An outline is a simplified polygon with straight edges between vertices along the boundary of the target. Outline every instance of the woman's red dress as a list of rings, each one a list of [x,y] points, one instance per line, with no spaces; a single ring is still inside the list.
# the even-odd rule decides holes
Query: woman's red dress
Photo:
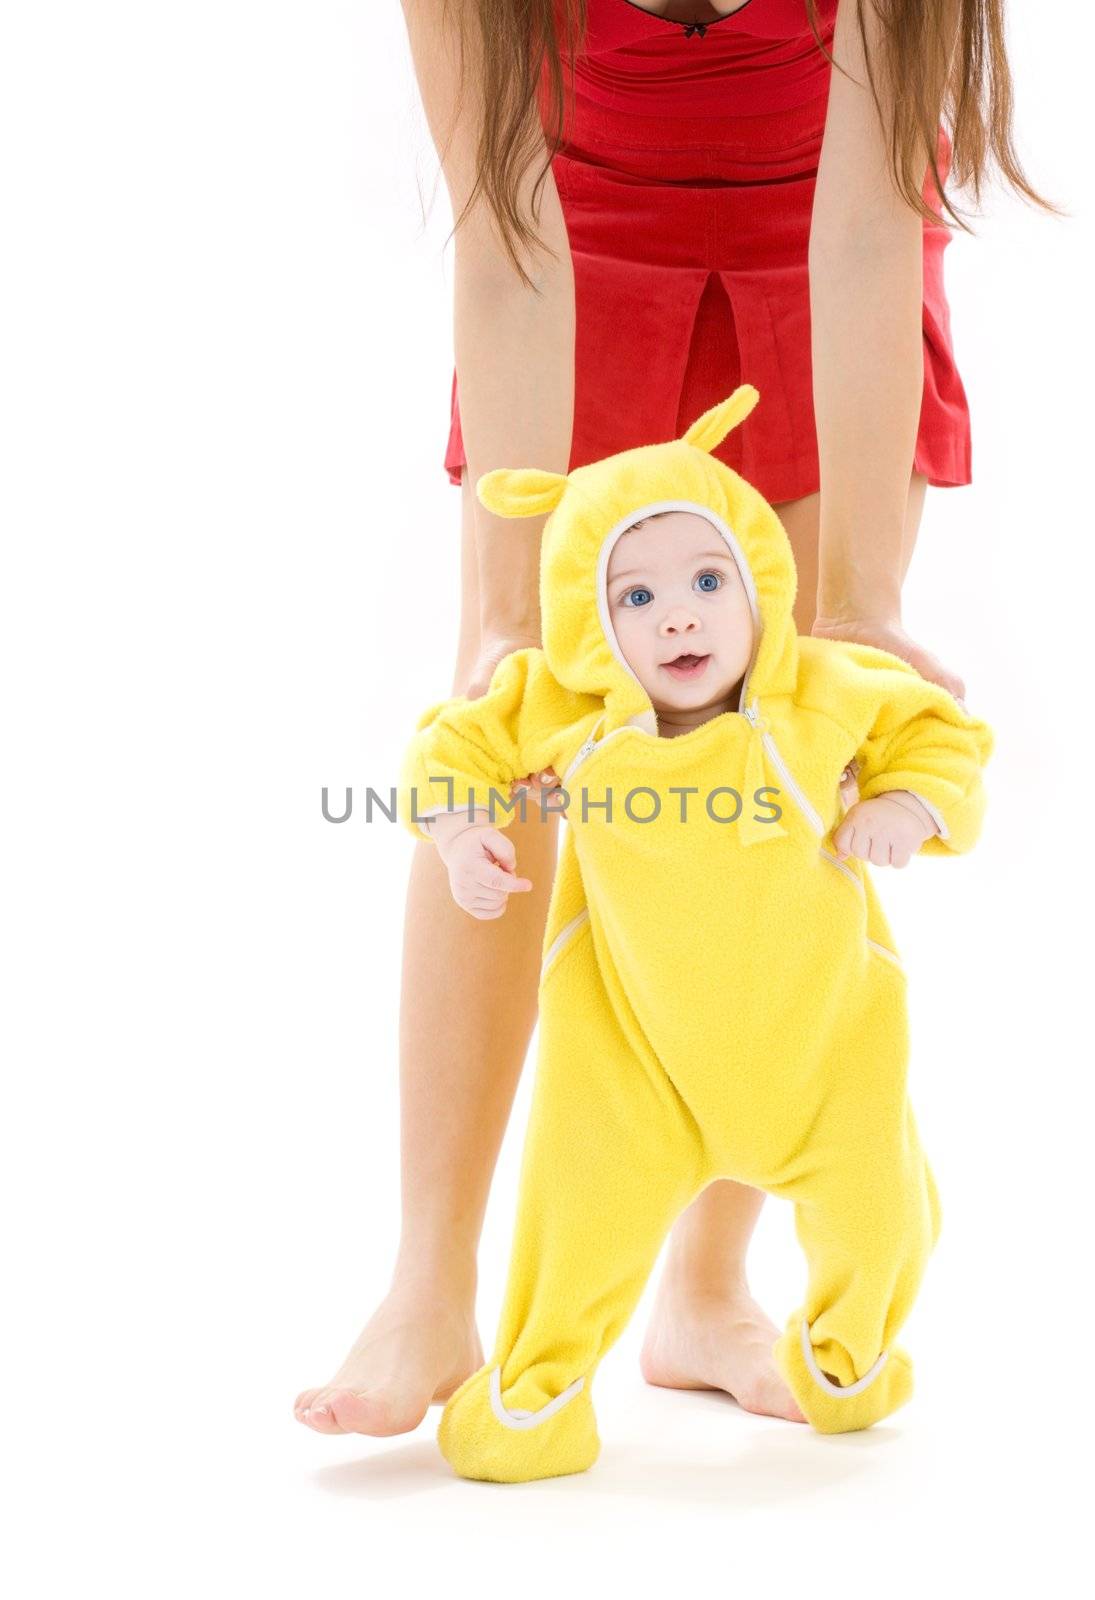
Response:
[[[574,68],[575,114],[553,168],[571,246],[576,293],[575,410],[570,468],[622,450],[678,437],[695,418],[745,381],[757,386],[761,399],[755,411],[714,452],[776,504],[818,491],[819,471],[812,392],[808,255],[810,218],[832,69],[813,39],[803,0],[749,0],[728,17],[700,27],[655,16],[629,0],[590,0],[587,38]],[[971,482],[971,443],[967,401],[952,349],[942,263],[951,230],[924,222],[924,388],[913,466],[937,486]],[[465,460],[454,369],[445,468],[456,485]],[[818,0],[819,31],[830,51],[838,0]],[[940,127],[939,164],[944,177],[949,167],[950,140]]]

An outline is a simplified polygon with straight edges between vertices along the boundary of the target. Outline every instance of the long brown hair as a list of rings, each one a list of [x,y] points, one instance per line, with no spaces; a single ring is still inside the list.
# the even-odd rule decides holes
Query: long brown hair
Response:
[[[855,4],[870,89],[881,120],[885,121],[879,87],[892,110],[888,132],[890,171],[897,190],[925,219],[946,221],[921,198],[925,155],[942,208],[964,232],[973,233],[947,196],[935,155],[939,124],[946,124],[952,141],[950,183],[971,189],[978,205],[993,161],[1008,184],[1034,204],[1059,215],[1062,208],[1038,194],[1027,178],[1012,142],[1013,82],[1005,45],[1004,0],[869,0],[880,22],[881,60],[870,59],[862,10],[868,0],[843,0]],[[535,288],[517,252],[547,247],[521,211],[518,188],[542,139],[547,138],[548,157],[531,190],[532,222],[538,224],[542,191],[551,159],[563,143],[564,112],[573,101],[565,95],[563,59],[573,60],[586,34],[588,0],[441,0],[445,20],[456,3],[462,82],[469,53],[482,72],[477,98],[482,108],[476,181],[453,227],[453,233],[483,194],[508,257],[526,287]],[[812,33],[829,63],[844,72],[820,39],[815,0],[802,0]],[[541,87],[546,78],[546,119],[541,114]],[[478,30],[469,50],[466,28]]]

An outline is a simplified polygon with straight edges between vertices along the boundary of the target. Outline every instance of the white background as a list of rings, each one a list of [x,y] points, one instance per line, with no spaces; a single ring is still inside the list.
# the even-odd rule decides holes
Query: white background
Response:
[[[636,1366],[649,1297],[597,1376],[603,1457],[585,1477],[506,1489],[457,1481],[435,1449],[436,1409],[413,1437],[319,1438],[291,1418],[296,1391],[329,1377],[388,1283],[397,1236],[397,1001],[404,894],[413,843],[397,826],[323,823],[320,787],[387,790],[415,717],[449,688],[457,627],[459,494],[442,471],[451,381],[451,212],[418,100],[400,6],[335,3],[43,4],[6,9],[0,88],[3,183],[3,714],[7,1459],[13,1593],[158,1595],[637,1592],[910,1594],[957,1579],[1000,1593],[1039,1578],[1068,1593],[1082,1548],[1091,1421],[1089,688],[1092,567],[1091,249],[1086,11],[1010,16],[1019,151],[1035,184],[1074,212],[1058,221],[995,189],[974,238],[956,235],[946,257],[955,345],[974,420],[974,485],[931,492],[905,599],[908,627],[966,677],[968,703],[997,730],[985,834],[973,855],[875,875],[910,973],[916,1107],[944,1197],[945,1229],[905,1338],[919,1369],[915,1401],[872,1432],[835,1439],[743,1413],[724,1397],[651,1390]],[[489,1348],[500,1298],[531,1070],[526,1070],[496,1180],[481,1255],[480,1329]],[[788,1209],[768,1203],[749,1259],[755,1290],[779,1322],[799,1300],[803,1276]]]

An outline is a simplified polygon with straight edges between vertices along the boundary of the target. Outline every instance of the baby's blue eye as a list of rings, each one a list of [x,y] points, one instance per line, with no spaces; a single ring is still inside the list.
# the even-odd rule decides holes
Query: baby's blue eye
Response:
[[[721,586],[722,578],[720,574],[714,571],[710,571],[705,573],[700,574],[696,581],[698,585],[704,585],[702,592],[714,592]]]
[[[626,592],[623,598],[623,604],[628,605],[633,603],[637,606],[649,604],[653,597],[652,592],[647,588],[638,586]],[[633,601],[634,596],[646,597]]]

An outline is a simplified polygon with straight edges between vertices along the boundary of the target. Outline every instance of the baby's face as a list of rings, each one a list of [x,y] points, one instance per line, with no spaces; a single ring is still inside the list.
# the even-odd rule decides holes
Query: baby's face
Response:
[[[748,596],[729,547],[709,522],[695,513],[676,511],[652,517],[620,536],[611,552],[607,575],[607,607],[622,652],[648,694],[656,711],[737,709],[729,701],[740,684],[753,654],[754,628]],[[673,664],[683,655],[700,659]]]

